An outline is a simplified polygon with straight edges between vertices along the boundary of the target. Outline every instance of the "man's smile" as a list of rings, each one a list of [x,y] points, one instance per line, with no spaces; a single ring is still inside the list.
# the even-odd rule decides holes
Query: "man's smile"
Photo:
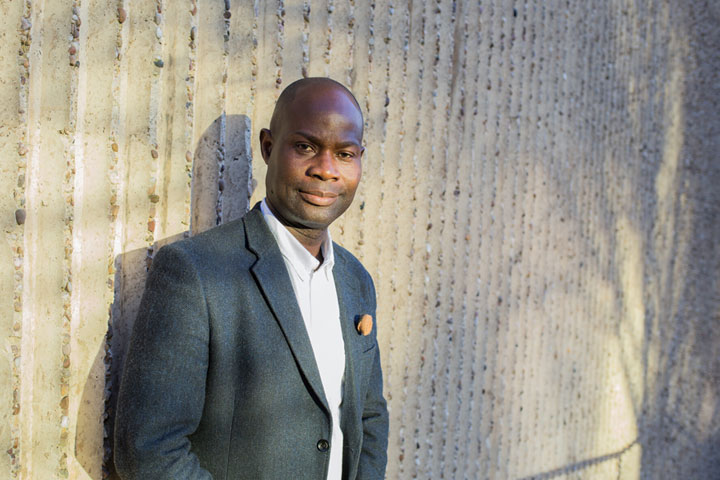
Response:
[[[326,191],[316,190],[300,190],[299,192],[302,198],[307,202],[314,205],[319,206],[328,206],[334,204],[338,197],[336,193]]]

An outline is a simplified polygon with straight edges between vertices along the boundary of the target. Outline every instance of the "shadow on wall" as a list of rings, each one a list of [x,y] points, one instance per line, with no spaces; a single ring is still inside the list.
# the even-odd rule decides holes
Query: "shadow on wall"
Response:
[[[624,189],[602,184],[594,209],[610,220],[588,239],[581,256],[589,259],[596,245],[604,245],[611,258],[602,276],[614,284],[613,316],[617,321],[607,341],[618,346],[623,378],[630,386],[624,393],[629,396],[636,436],[597,457],[586,456],[548,471],[534,472],[523,479],[548,479],[587,474],[588,469],[603,464],[623,478],[672,478],[699,479],[716,478],[720,469],[720,359],[716,350],[720,340],[720,245],[717,241],[720,236],[720,162],[715,161],[720,144],[720,84],[713,82],[720,67],[720,30],[717,26],[719,9],[710,14],[695,7],[673,19],[673,39],[682,44],[669,46],[655,38],[646,43],[654,48],[650,57],[670,58],[670,67],[649,65],[646,72],[629,74],[628,84],[647,85],[634,94],[624,86],[614,89],[614,98],[628,109],[624,117],[615,119],[618,132],[636,132],[635,141],[631,140],[631,151],[614,153],[603,159],[605,171],[619,175],[611,181],[625,182]],[[581,203],[570,205],[564,215],[580,225],[583,221]],[[574,198],[567,182],[553,185],[563,198]],[[607,419],[607,426],[617,433],[628,427],[616,418]],[[603,407],[600,395],[588,401],[588,411],[599,412]],[[618,192],[632,192],[632,198],[618,202]],[[628,162],[625,153],[635,157],[635,162]],[[622,51],[625,45],[619,45],[610,51]],[[557,408],[574,409],[572,403]]]
[[[198,141],[193,158],[193,171],[191,193],[191,230],[157,240],[151,247],[125,252],[115,257],[115,295],[110,310],[110,318],[106,345],[97,354],[95,363],[104,362],[106,378],[104,429],[106,435],[104,447],[103,478],[116,478],[113,460],[113,443],[115,408],[124,358],[143,291],[146,278],[154,254],[163,246],[216,226],[239,218],[247,212],[252,191],[251,146],[251,121],[246,115],[221,115],[208,127]],[[87,452],[78,447],[77,440],[83,436],[84,429],[90,429],[96,421],[94,412],[82,412],[83,406],[95,404],[88,398],[93,393],[86,388],[81,399],[76,441],[76,457],[86,471],[97,462],[97,458],[88,458],[96,452]],[[93,385],[89,380],[85,385]]]
[[[682,60],[686,75],[682,100],[681,143],[678,153],[677,172],[676,225],[672,261],[672,271],[664,285],[660,285],[660,298],[675,299],[661,304],[668,308],[655,313],[662,316],[658,330],[654,333],[646,320],[646,334],[653,333],[660,341],[660,360],[655,378],[645,378],[654,388],[639,413],[640,437],[643,444],[642,461],[642,478],[659,478],[662,474],[672,478],[702,479],[717,478],[720,473],[720,359],[717,348],[720,343],[720,244],[720,191],[717,186],[720,176],[720,164],[717,160],[717,153],[720,148],[720,84],[717,80],[720,69],[720,8],[712,2],[701,7],[697,1],[681,16],[676,35],[687,39],[689,57]],[[675,8],[685,9],[684,4]]]

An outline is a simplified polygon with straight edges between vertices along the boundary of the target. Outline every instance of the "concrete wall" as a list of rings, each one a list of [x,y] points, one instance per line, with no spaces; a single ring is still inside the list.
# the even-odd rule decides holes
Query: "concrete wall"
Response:
[[[3,0],[0,5],[0,474],[4,479],[102,478],[116,378],[149,261],[161,243],[236,217],[263,195],[264,166],[256,142],[282,86],[303,75],[329,75],[351,86],[367,114],[364,182],[350,211],[333,228],[333,237],[358,255],[376,279],[379,297],[380,338],[391,421],[388,479],[489,478],[711,478],[720,472],[720,189],[720,5],[712,0],[612,0],[605,2],[482,0],[275,0],[271,1]]]

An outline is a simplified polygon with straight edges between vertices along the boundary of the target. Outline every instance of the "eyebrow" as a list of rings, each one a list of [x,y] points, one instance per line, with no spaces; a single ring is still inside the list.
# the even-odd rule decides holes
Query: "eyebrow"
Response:
[[[322,142],[320,139],[306,132],[302,131],[296,131],[292,134],[297,135],[304,137],[314,144],[321,144]],[[338,148],[357,147],[362,148],[362,145],[356,142],[352,141],[346,141],[344,142],[340,142],[334,146]]]

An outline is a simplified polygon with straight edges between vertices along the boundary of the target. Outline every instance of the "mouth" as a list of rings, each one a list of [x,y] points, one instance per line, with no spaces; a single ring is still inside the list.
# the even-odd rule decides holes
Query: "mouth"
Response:
[[[334,204],[338,197],[336,193],[324,191],[316,190],[300,190],[299,192],[301,197],[307,202],[313,205],[318,206],[328,206]]]

